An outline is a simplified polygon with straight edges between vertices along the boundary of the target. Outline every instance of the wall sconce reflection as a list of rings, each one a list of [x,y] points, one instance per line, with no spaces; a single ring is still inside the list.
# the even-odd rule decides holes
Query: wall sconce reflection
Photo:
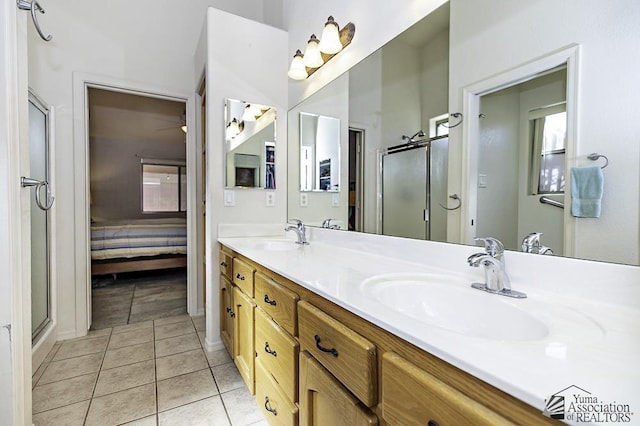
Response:
[[[324,28],[320,40],[313,33],[307,43],[304,53],[298,49],[293,57],[288,74],[291,79],[298,80],[303,80],[307,78],[339,52],[351,43],[355,32],[355,25],[349,21],[341,30],[332,16],[329,16]]]

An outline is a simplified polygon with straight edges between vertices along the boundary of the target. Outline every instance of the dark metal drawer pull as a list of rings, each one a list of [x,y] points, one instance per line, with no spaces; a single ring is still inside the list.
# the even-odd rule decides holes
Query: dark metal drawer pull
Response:
[[[264,347],[265,352],[274,356],[275,357],[277,357],[277,351],[273,350],[271,350],[268,342],[265,342],[265,349]]]
[[[223,261],[223,262],[220,263],[221,266],[226,268],[228,265],[227,263]]]
[[[271,306],[276,306],[277,304],[276,300],[272,300],[269,298],[267,294],[265,294],[264,297],[264,301],[268,304],[273,305]]]
[[[236,278],[242,281],[246,280],[245,279],[245,277],[238,273],[237,272]]]
[[[334,348],[326,348],[320,345],[321,340],[320,336],[316,334],[315,337],[316,347],[320,350],[324,352],[329,353],[335,357],[338,357],[338,351]]]
[[[438,422],[437,422],[433,420],[429,420],[427,424],[429,426],[439,426]]]
[[[277,410],[271,407],[269,397],[267,396],[265,396],[265,409],[270,412],[275,416],[277,416]]]
[[[235,313],[234,312],[230,310],[229,313],[230,317],[233,318],[235,317]]]

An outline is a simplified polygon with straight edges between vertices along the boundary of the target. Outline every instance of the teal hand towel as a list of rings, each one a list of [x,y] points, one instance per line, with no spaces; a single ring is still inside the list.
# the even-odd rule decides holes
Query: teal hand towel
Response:
[[[601,213],[601,201],[603,193],[604,178],[601,167],[593,166],[595,167],[575,167],[571,168],[571,213],[573,217],[592,218],[599,218]]]

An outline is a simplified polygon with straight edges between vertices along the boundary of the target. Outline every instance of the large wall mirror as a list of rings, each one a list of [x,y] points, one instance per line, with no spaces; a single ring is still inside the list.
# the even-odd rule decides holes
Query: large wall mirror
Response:
[[[339,218],[341,229],[455,243],[472,243],[468,235],[451,237],[451,220],[461,221],[464,209],[473,220],[473,233],[478,236],[492,235],[503,241],[509,250],[521,250],[523,239],[529,233],[542,232],[541,243],[555,256],[565,256],[582,251],[566,247],[566,231],[573,220],[563,207],[569,199],[569,188],[564,187],[571,166],[602,165],[603,160],[594,163],[566,150],[567,116],[576,112],[575,98],[569,98],[567,67],[556,63],[543,72],[519,78],[516,85],[506,84],[479,97],[479,115],[465,118],[463,126],[477,125],[477,152],[472,165],[451,164],[447,133],[449,127],[455,127],[459,120],[449,115],[449,91],[449,7],[447,3],[290,110],[288,132],[288,217],[305,220],[310,226],[320,226],[325,218]],[[337,117],[341,123],[341,200],[323,200],[321,213],[305,205],[312,200],[303,194],[299,167],[300,127],[298,123],[301,111],[317,116]],[[600,238],[595,219],[588,236],[582,231],[575,244]],[[590,255],[589,259],[638,264],[623,256],[618,258]],[[465,193],[451,189],[450,180],[460,173]],[[384,225],[393,213],[403,218],[400,227]],[[624,197],[625,188],[610,188],[607,198]],[[607,140],[609,148],[621,141]],[[396,184],[385,189],[388,178]]]
[[[225,129],[226,187],[275,189],[275,148],[276,138],[275,127],[276,111],[274,107],[231,99],[226,99],[225,106]]]

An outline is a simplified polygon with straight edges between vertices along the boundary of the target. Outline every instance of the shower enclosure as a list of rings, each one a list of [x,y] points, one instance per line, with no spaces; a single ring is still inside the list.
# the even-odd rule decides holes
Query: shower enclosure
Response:
[[[446,200],[447,182],[447,158],[448,136],[418,140],[407,138],[410,142],[379,151],[379,195],[380,199],[378,212],[379,230],[385,235],[440,241],[446,241],[446,210],[438,206],[438,200]]]

